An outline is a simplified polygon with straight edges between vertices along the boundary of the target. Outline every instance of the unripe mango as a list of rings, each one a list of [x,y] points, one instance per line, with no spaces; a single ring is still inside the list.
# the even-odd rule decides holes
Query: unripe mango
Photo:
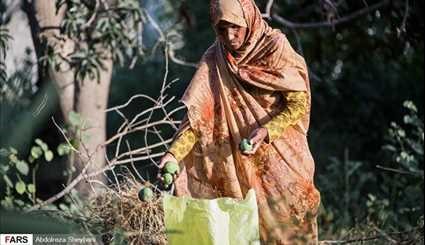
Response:
[[[172,174],[168,173],[165,173],[163,176],[164,181],[163,182],[166,187],[167,187],[173,183],[173,178]]]
[[[179,167],[178,163],[169,161],[167,162],[166,163],[164,167],[164,172],[167,173],[171,174],[172,175],[178,173],[179,173],[180,170]]]
[[[151,188],[147,187],[145,187],[141,189],[138,194],[139,200],[146,202],[150,201],[154,198],[154,194]]]
[[[253,148],[253,146],[248,139],[243,139],[240,144],[240,149],[242,152],[251,151]]]

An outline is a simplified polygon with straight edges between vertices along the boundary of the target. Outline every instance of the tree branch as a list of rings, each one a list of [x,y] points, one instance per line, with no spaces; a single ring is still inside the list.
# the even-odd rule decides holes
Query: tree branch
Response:
[[[344,17],[339,18],[332,21],[313,22],[307,23],[301,23],[293,22],[284,18],[277,14],[272,14],[272,19],[280,24],[289,28],[296,29],[300,29],[323,28],[331,28],[337,25],[343,24],[349,22],[362,16],[369,13],[381,8],[389,4],[391,0],[384,0],[376,4],[369,6],[350,14]]]

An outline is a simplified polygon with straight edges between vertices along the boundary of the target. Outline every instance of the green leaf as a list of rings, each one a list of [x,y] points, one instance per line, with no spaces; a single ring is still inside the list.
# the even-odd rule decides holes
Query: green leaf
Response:
[[[78,140],[74,138],[75,139],[71,139],[70,142],[71,143],[73,147],[78,149],[80,144]]]
[[[383,149],[388,151],[395,152],[397,151],[396,147],[395,147],[392,145],[386,145],[382,147]]]
[[[21,194],[25,193],[26,189],[26,186],[24,182],[22,181],[20,181],[16,183],[15,188],[15,190],[19,193],[17,194]]]
[[[58,155],[61,156],[68,155],[71,151],[71,149],[69,145],[65,143],[61,143],[63,144],[60,144],[57,148]]]
[[[60,204],[59,205],[59,209],[63,211],[66,211],[70,209],[64,204],[62,203]]]
[[[36,191],[36,188],[34,184],[28,184],[27,187],[28,192],[33,193],[37,192]]]
[[[15,148],[11,147],[9,149],[10,153],[15,154],[15,155],[18,154],[17,150]]]
[[[7,175],[3,175],[3,178],[6,183],[9,187],[13,187],[13,184],[9,177]]]
[[[416,112],[418,111],[416,105],[411,101],[405,101],[403,104],[404,107],[411,110],[412,111]]]
[[[19,161],[16,163],[16,167],[18,171],[24,175],[27,175],[29,171],[29,169],[28,164],[24,161]]]
[[[14,201],[16,205],[20,206],[18,207],[23,207],[25,204],[25,202],[21,200],[17,199],[14,200]]]
[[[60,144],[57,148],[57,152],[59,156],[64,156],[65,154],[65,150],[63,146],[61,145]]]
[[[52,161],[52,160],[54,156],[53,152],[51,151],[46,151],[44,155],[44,156],[47,162],[48,160],[48,162]]]
[[[80,114],[77,113],[73,111],[70,111],[68,117],[70,118],[68,118],[72,126],[76,126],[74,127],[81,125],[82,119],[80,115]]]
[[[4,200],[1,201],[1,206],[8,207],[8,208],[12,208],[13,206],[13,198],[8,196],[6,196]]]
[[[43,151],[48,151],[48,145],[41,140],[42,139],[37,138],[35,141],[35,143],[41,147]]]
[[[31,155],[34,159],[38,159],[41,155],[42,157],[43,151],[42,153],[42,148],[37,146],[35,146],[31,148]]]
[[[9,154],[9,159],[11,163],[15,163],[16,164],[19,160],[15,154],[11,154],[10,156]]]
[[[2,174],[6,174],[7,172],[10,168],[10,166],[8,165],[0,165],[0,171]]]
[[[5,157],[7,157],[9,154],[8,150],[3,148],[0,148],[0,156]]]

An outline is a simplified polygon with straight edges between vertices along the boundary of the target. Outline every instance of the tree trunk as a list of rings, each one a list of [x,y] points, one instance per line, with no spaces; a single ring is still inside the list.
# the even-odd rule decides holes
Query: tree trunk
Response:
[[[109,90],[112,73],[112,61],[108,60],[104,65],[106,69],[100,72],[100,84],[95,80],[86,80],[83,82],[78,82],[76,93],[75,109],[83,118],[88,123],[83,127],[86,129],[83,133],[89,137],[83,139],[82,145],[86,149],[79,149],[82,151],[86,151],[86,152],[81,159],[76,159],[76,164],[77,174],[84,168],[86,164],[91,164],[87,171],[91,172],[98,170],[104,167],[106,163],[105,158],[105,148],[100,147],[106,140],[106,111],[108,102]],[[90,182],[81,182],[77,187],[81,194],[88,196],[93,195],[92,188],[97,189],[102,186],[96,183],[92,182],[92,187]],[[95,179],[104,183],[105,179],[104,175],[100,175]],[[87,156],[92,155],[89,160]]]
[[[79,174],[86,164],[91,164],[88,168],[88,172],[92,172],[100,169],[104,167],[106,163],[105,158],[105,149],[99,146],[105,141],[106,135],[106,115],[105,110],[107,105],[113,65],[112,60],[110,59],[103,62],[105,69],[100,71],[100,81],[87,79],[84,81],[75,81],[75,70],[70,68],[66,62],[61,63],[59,71],[48,66],[48,78],[55,86],[59,94],[60,104],[66,123],[69,123],[69,113],[72,111],[79,113],[86,123],[83,129],[84,135],[87,135],[79,146],[79,150],[82,154],[71,156],[70,159],[76,159],[72,163],[76,169],[76,174]],[[74,41],[60,34],[59,27],[64,17],[66,6],[57,11],[55,6],[56,0],[35,0],[30,3],[35,18],[29,18],[37,21],[30,24],[39,41],[46,40],[48,45],[63,56],[67,58],[74,51],[75,45]],[[105,182],[105,178],[102,174],[94,181],[89,181],[81,182],[76,188],[85,199],[95,193],[91,189],[97,189],[101,185],[94,183],[95,181]],[[37,50],[37,54],[42,54],[44,50]]]

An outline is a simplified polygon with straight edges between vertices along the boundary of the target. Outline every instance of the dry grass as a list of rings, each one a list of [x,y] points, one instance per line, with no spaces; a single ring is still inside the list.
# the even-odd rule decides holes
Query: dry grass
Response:
[[[106,244],[114,243],[114,240],[117,240],[117,230],[121,230],[126,240],[126,244],[157,245],[167,243],[165,232],[164,218],[164,214],[160,197],[156,197],[152,202],[143,202],[138,199],[138,192],[143,186],[139,183],[127,180],[126,184],[121,184],[119,188],[109,188],[103,193],[89,202],[88,210],[93,216],[103,227],[103,239]]]

